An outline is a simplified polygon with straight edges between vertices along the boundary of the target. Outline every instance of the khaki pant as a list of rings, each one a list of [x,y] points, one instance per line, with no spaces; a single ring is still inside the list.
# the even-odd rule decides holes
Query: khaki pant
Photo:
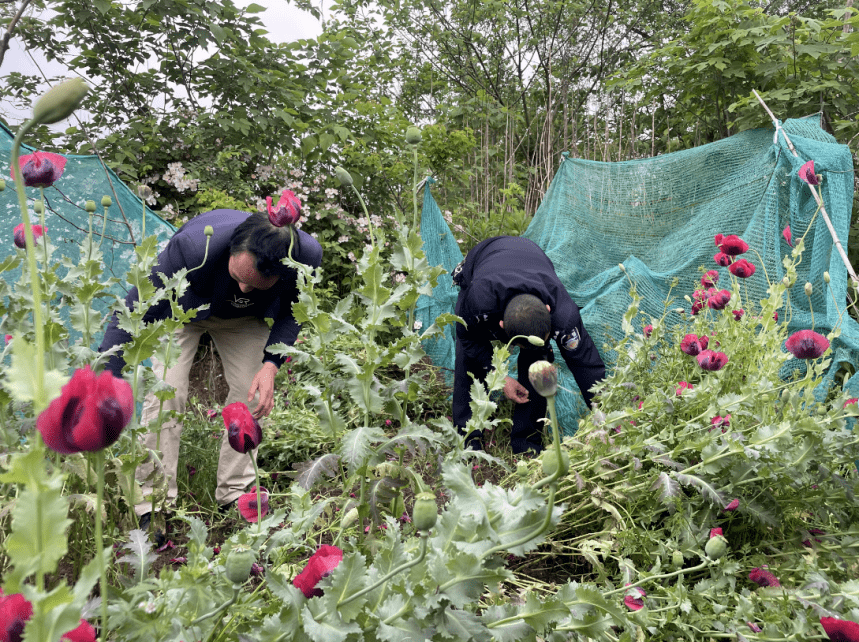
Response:
[[[153,357],[153,372],[176,390],[175,398],[164,402],[163,412],[175,411],[181,418],[163,422],[160,435],[160,452],[161,462],[168,481],[168,504],[175,502],[178,492],[176,479],[182,429],[181,414],[185,412],[188,395],[189,375],[201,335],[206,332],[210,334],[222,361],[229,391],[225,406],[238,401],[247,403],[247,395],[254,377],[262,367],[263,352],[271,331],[265,321],[252,317],[229,319],[211,317],[205,320],[189,323],[174,334],[174,346],[182,351],[176,364],[165,371],[162,363]],[[248,454],[237,453],[229,444],[221,419],[218,428],[224,431],[219,443],[220,448],[215,499],[221,505],[230,503],[239,497],[255,479],[253,465]],[[141,425],[155,425],[161,402],[150,393],[145,399],[141,419]],[[157,451],[157,433],[149,432],[144,440],[145,448]],[[151,473],[154,464],[146,463],[138,467],[137,478],[142,481]],[[149,512],[153,506],[150,500],[134,506],[138,515]],[[144,482],[142,489],[144,497],[152,492],[151,483]],[[258,401],[258,393],[249,407],[252,411]]]

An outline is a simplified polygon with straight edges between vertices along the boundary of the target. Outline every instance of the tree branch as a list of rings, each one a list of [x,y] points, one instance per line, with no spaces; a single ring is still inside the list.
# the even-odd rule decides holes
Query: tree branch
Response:
[[[9,49],[9,43],[16,25],[21,18],[26,8],[31,1],[32,0],[23,0],[21,7],[9,24],[5,33],[0,41],[0,66],[2,66],[6,51]],[[10,3],[15,0],[3,0],[4,3]]]

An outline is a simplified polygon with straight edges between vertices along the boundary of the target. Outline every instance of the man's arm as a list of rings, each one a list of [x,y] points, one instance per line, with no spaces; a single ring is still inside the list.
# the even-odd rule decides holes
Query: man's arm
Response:
[[[578,307],[569,296],[565,297],[561,296],[557,302],[557,308],[552,311],[553,327],[557,332],[556,339],[561,355],[574,377],[588,407],[590,407],[593,396],[591,389],[596,383],[605,377],[605,365],[593,341],[585,328],[580,315]]]

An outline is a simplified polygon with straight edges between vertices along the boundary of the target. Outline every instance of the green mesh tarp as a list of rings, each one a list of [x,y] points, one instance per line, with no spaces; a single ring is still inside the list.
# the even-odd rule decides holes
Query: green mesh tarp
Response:
[[[715,234],[739,234],[761,257],[750,251],[749,259],[758,269],[744,284],[750,301],[765,299],[767,281],[783,278],[782,256],[792,251],[780,234],[789,223],[795,240],[806,232],[817,207],[808,187],[796,175],[804,161],[815,160],[815,172],[823,176],[821,188],[824,204],[841,243],[846,248],[852,205],[853,169],[851,152],[820,128],[818,116],[784,122],[783,127],[800,155],[795,159],[781,134],[774,140],[774,128],[752,130],[697,148],[643,160],[607,163],[565,157],[525,235],[545,250],[574,301],[581,307],[584,323],[599,349],[622,337],[621,320],[630,303],[629,282],[618,266],[622,263],[643,298],[640,307],[644,313],[661,318],[672,280],[679,278],[679,285],[673,292],[678,304],[690,309],[682,294],[690,294],[700,278],[699,266],[718,270],[724,284],[730,275],[713,262]],[[859,325],[844,312],[847,272],[822,217],[818,214],[805,240],[805,252],[798,268],[798,291],[806,281],[815,285],[812,300],[815,330],[825,335],[841,320],[842,335],[833,342],[833,366],[846,361],[856,365],[859,354]],[[426,185],[421,232],[429,263],[451,270],[464,257]],[[558,395],[559,417],[566,434],[574,433],[585,405],[555,346],[561,386],[576,393]],[[452,312],[458,291],[447,274],[440,278],[432,297],[422,297],[418,304],[418,317],[426,327],[440,312]],[[454,358],[453,328],[448,328],[445,339],[428,339],[424,346],[431,359],[452,377]],[[792,296],[789,332],[812,327],[807,297]],[[847,381],[852,396],[859,396],[859,375]],[[830,272],[832,296],[823,285],[823,271]]]
[[[87,200],[94,200],[97,205],[93,218],[93,231],[95,242],[100,243],[104,258],[106,275],[118,278],[121,282],[112,289],[119,296],[124,296],[130,287],[124,279],[132,261],[136,261],[134,247],[142,238],[143,203],[110,169],[104,166],[97,156],[66,155],[67,163],[62,176],[54,186],[44,189],[46,202],[45,223],[51,243],[58,248],[54,258],[67,257],[75,261],[79,259],[81,245],[89,231],[89,216],[84,207]],[[0,167],[7,187],[0,195],[0,260],[16,251],[13,241],[13,228],[22,222],[20,209],[15,185],[11,178],[11,151],[14,134],[0,122]],[[156,235],[161,248],[175,231],[175,227],[146,208],[146,236]],[[39,224],[39,217],[33,213],[33,202],[40,197],[38,188],[25,188],[30,210],[31,223]],[[101,200],[107,194],[113,201],[105,223]],[[113,302],[109,300],[98,300],[93,305],[105,314]],[[21,269],[4,273],[4,278],[10,281],[19,279]],[[31,146],[21,145],[20,155],[31,154],[34,150]],[[60,312],[67,321],[69,305]],[[62,276],[64,270],[61,266],[57,272]]]

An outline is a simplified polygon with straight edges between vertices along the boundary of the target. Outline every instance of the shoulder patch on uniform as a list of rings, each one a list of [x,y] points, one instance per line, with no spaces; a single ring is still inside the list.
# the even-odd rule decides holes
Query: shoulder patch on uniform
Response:
[[[578,330],[574,328],[571,332],[563,337],[562,347],[568,351],[574,351],[578,346],[580,342],[580,336]]]

